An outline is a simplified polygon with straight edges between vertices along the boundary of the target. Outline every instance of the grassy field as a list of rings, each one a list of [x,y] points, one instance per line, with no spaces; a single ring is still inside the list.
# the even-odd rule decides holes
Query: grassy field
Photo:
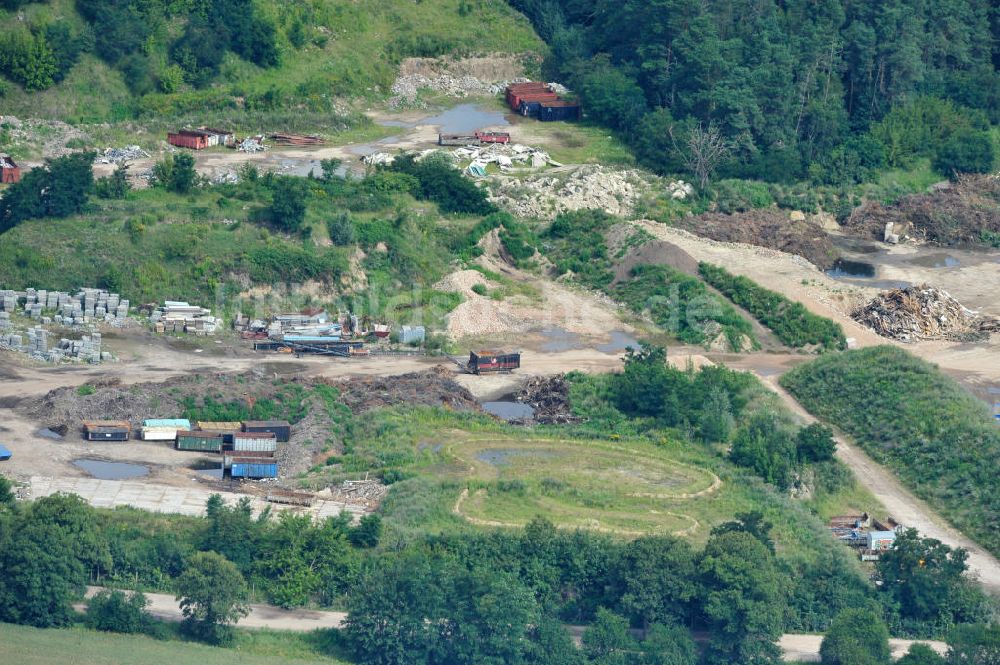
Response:
[[[400,481],[393,484],[383,508],[388,530],[402,537],[519,525],[540,514],[565,527],[597,529],[629,538],[641,533],[678,533],[698,545],[704,544],[713,526],[733,519],[736,514],[761,509],[774,524],[774,536],[779,550],[789,557],[810,560],[830,550],[834,543],[809,503],[786,496],[718,456],[716,449],[663,436],[656,438],[621,435],[587,436],[570,428],[518,428],[500,424],[487,417],[426,408],[397,408],[373,412],[356,425],[338,467],[322,469],[312,480],[326,482],[342,476],[343,471],[390,470]],[[832,514],[869,508],[869,497],[858,495],[852,480],[839,490],[816,498]]]
[[[220,648],[174,640],[160,641],[148,637],[101,633],[82,629],[43,629],[0,623],[0,662],[22,665],[63,665],[67,663],[84,663],[88,665],[204,665],[267,665],[279,662],[289,665],[338,665],[346,662],[319,655],[313,643],[318,642],[319,637],[263,632],[259,635],[238,634],[235,648]]]
[[[682,512],[693,497],[710,495],[721,486],[721,481],[710,471],[678,462],[654,446],[635,442],[626,447],[606,441],[580,441],[563,439],[503,438],[461,439],[446,447],[442,454],[453,456],[456,463],[470,470],[455,511],[474,523],[521,527],[538,514],[543,514],[563,528],[585,528],[630,535],[650,533],[692,534],[699,526],[698,520]]]

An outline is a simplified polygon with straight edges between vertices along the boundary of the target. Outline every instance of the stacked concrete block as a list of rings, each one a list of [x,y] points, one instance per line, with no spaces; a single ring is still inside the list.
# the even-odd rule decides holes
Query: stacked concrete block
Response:
[[[7,312],[12,312],[16,310],[18,306],[18,296],[16,292],[9,290],[0,291],[0,310]]]
[[[45,357],[48,352],[48,332],[44,329],[40,327],[29,328],[27,335],[28,337],[27,351],[30,355]]]
[[[7,311],[2,311],[0,314],[0,330],[5,330],[11,328],[10,315]]]

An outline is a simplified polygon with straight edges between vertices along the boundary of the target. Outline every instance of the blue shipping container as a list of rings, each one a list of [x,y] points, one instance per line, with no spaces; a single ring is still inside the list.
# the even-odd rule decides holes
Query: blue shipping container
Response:
[[[231,471],[232,477],[237,478],[276,478],[278,474],[278,466],[276,463],[264,464],[238,463],[233,463]]]

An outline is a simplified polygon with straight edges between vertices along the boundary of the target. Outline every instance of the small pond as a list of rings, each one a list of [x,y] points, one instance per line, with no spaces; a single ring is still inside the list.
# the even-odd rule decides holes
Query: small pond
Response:
[[[484,449],[476,454],[476,459],[492,466],[502,466],[510,464],[513,458],[524,457],[546,459],[556,457],[558,453],[540,450],[505,449],[499,448]]]
[[[111,462],[102,460],[82,458],[74,460],[73,464],[95,478],[105,480],[122,480],[147,476],[150,468],[142,465],[118,462]]]
[[[494,126],[505,126],[510,125],[503,112],[490,110],[476,104],[464,104],[458,105],[439,114],[420,120],[419,125],[438,125],[442,133],[470,133],[482,128]]]
[[[826,271],[827,275],[835,279],[846,278],[856,278],[869,279],[875,277],[876,270],[875,265],[866,262],[850,260],[841,258],[836,260],[832,268]]]

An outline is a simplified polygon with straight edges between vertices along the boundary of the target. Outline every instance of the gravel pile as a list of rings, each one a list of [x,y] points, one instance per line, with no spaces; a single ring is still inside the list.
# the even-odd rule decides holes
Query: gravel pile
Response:
[[[963,306],[945,291],[925,284],[884,292],[852,313],[852,318],[873,330],[881,336],[906,342],[936,339],[947,339],[955,341],[969,341],[982,338],[992,332],[1000,332],[1000,319],[983,317]]]

